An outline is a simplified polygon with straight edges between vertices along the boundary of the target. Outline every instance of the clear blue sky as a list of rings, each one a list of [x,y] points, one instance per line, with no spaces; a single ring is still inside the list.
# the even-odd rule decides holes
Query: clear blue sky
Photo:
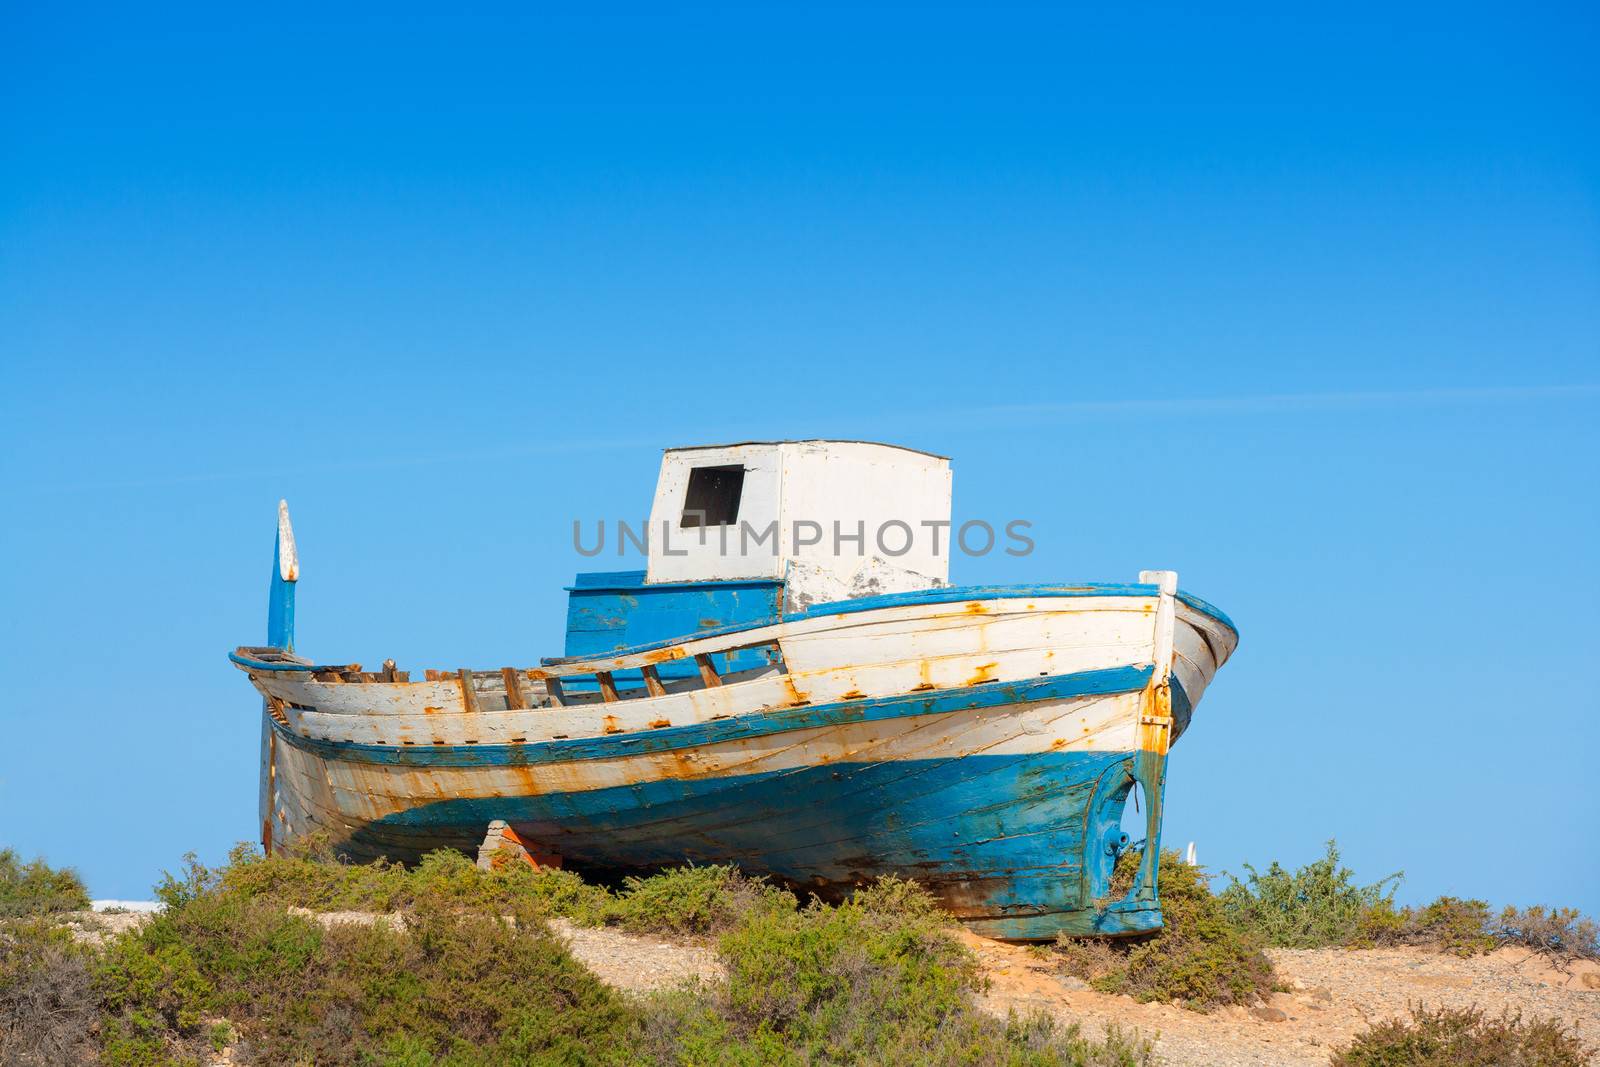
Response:
[[[1361,875],[1406,869],[1405,900],[1450,893],[1600,909],[1597,491],[1600,408],[1600,35],[1592,6],[1343,6],[1325,11],[1058,8],[691,10],[599,17],[491,11],[449,20],[388,5],[328,19],[325,5],[244,17],[203,6],[105,10],[6,4],[0,26],[0,450],[5,496],[0,594],[0,843],[80,867],[97,896],[138,896],[188,848],[211,860],[255,831],[258,701],[224,653],[261,638],[275,501],[290,499],[301,547],[300,647],[321,659],[445,666],[530,662],[559,649],[572,552],[573,517],[643,517],[662,446],[763,436],[882,438],[954,456],[957,517],[1026,517],[1037,525],[1035,555],[956,561],[960,581],[1121,580],[1163,566],[1239,621],[1244,641],[1173,756],[1167,833],[1212,866],[1311,858],[1335,835]]]

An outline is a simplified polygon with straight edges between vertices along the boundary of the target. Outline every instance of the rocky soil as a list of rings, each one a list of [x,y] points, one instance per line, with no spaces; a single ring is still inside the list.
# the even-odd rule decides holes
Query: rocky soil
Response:
[[[997,944],[963,933],[963,940],[977,953],[991,982],[983,1006],[998,1014],[1043,1010],[1065,1021],[1080,1021],[1092,1033],[1114,1024],[1153,1037],[1162,1060],[1177,1067],[1294,1067],[1327,1064],[1330,1050],[1382,1018],[1407,1015],[1410,1004],[1461,1007],[1476,1005],[1495,1015],[1507,1007],[1528,1017],[1553,1017],[1575,1028],[1590,1045],[1600,1047],[1600,965],[1578,962],[1565,974],[1523,950],[1504,949],[1487,956],[1464,959],[1418,950],[1268,950],[1280,980],[1294,991],[1274,995],[1270,1003],[1253,1009],[1229,1008],[1206,1015],[1166,1004],[1138,1004],[1130,998],[1093,992],[1079,979],[1053,974],[1050,963],[1025,947]]]
[[[626,933],[615,929],[578,927],[562,919],[551,921],[551,927],[566,943],[571,954],[605,982],[619,989],[636,992],[673,987],[692,980],[712,981],[722,974],[715,948],[705,944],[683,942]]]

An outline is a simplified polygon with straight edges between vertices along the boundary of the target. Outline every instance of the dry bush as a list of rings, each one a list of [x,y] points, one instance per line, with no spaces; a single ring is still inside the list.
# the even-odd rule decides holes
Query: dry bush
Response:
[[[1600,961],[1600,926],[1573,908],[1545,908],[1536,906],[1528,909],[1505,908],[1493,928],[1493,935],[1502,943],[1532,949],[1550,958],[1559,965],[1566,965],[1577,959]]]
[[[1334,1051],[1330,1067],[1585,1067],[1594,1053],[1563,1026],[1549,1019],[1524,1022],[1520,1015],[1507,1012],[1494,1019],[1477,1008],[1430,1010],[1420,1005],[1412,1008],[1412,1019],[1382,1021],[1355,1037],[1350,1044]]]
[[[96,1012],[91,979],[90,950],[76,944],[69,930],[40,919],[10,921],[0,926],[0,1063],[12,1067],[46,1067],[91,1062],[93,1049],[91,1038]]]

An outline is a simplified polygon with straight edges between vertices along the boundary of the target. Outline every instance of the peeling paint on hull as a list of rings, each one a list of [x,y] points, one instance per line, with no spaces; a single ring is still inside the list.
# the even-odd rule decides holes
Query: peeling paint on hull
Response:
[[[799,888],[834,894],[886,873],[914,877],[982,932],[1008,938],[1097,932],[1094,901],[1106,895],[1120,827],[1121,802],[1133,775],[1134,753],[1043,753],[1023,756],[971,756],[960,759],[836,765],[721,779],[658,783],[658,788],[623,787],[548,797],[480,798],[440,801],[398,813],[355,832],[347,847],[361,855],[414,853],[436,847],[473,848],[490,818],[500,818],[577,865],[626,871],[676,864],[733,862],[750,873],[770,874]]]
[[[272,721],[283,838],[311,831],[331,832],[348,858],[414,860],[433,848],[474,849],[489,821],[504,818],[524,837],[578,867],[631,871],[687,862],[728,862],[822,894],[838,893],[884,873],[916,878],[979,933],[1011,939],[1140,932],[1160,927],[1160,910],[1153,893],[1106,900],[1129,789],[1136,782],[1158,803],[1165,764],[1139,749],[1139,719],[1151,692],[1152,667],[1145,665],[748,714],[666,729],[503,745],[386,746],[314,740]],[[1173,679],[1174,705],[1187,716],[1190,701]],[[1149,834],[1159,841],[1158,806],[1151,804]]]

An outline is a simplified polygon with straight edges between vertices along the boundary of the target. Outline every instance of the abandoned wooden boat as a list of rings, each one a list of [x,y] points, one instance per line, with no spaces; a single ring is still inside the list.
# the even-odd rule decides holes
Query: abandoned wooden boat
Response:
[[[1145,571],[1135,583],[947,586],[948,549],[920,541],[902,553],[854,530],[949,530],[950,470],[946,458],[875,443],[803,441],[668,450],[661,464],[644,572],[580,574],[569,591],[566,654],[528,666],[410,672],[311,662],[293,653],[294,592],[299,570],[286,508],[281,504],[265,647],[240,647],[230,657],[263,695],[261,840],[268,851],[311,833],[327,833],[349,858],[412,860],[435,848],[475,849],[491,820],[504,820],[540,853],[586,869],[632,871],[670,864],[726,862],[828,895],[888,872],[918,879],[978,933],[1013,940],[1140,933],[1162,923],[1155,874],[1167,754],[1238,635],[1225,614],[1179,589],[1172,571]],[[1143,795],[1144,860],[1131,891],[1110,896],[1111,868],[1129,844],[1122,817],[1135,787]],[[753,547],[729,534],[746,528],[772,535]],[[830,526],[848,545],[811,535]]]

